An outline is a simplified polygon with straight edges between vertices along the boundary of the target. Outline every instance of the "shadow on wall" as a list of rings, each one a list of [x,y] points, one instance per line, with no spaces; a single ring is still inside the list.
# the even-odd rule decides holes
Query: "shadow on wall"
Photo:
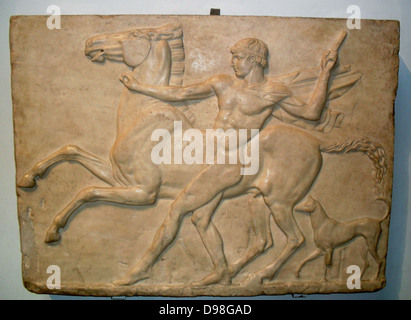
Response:
[[[411,75],[403,59],[400,56],[399,83],[395,108],[395,139],[394,162],[394,181],[393,188],[392,209],[387,259],[387,285],[385,289],[385,299],[399,299],[399,293],[401,286],[405,284],[403,278],[408,276],[403,274],[403,265],[406,246],[407,230],[407,221],[409,202],[409,164],[411,152],[411,127],[409,123],[411,116],[411,110],[410,106],[411,102]]]

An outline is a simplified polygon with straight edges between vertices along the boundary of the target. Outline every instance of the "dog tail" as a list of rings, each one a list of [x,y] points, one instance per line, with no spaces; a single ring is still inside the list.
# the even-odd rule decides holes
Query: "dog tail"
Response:
[[[383,182],[385,175],[387,171],[387,158],[386,154],[382,145],[375,141],[367,137],[361,137],[363,138],[351,139],[344,142],[335,144],[330,146],[320,146],[320,151],[327,153],[341,154],[355,152],[360,152],[368,156],[372,163],[374,168],[374,178],[378,196],[379,195],[383,194]]]

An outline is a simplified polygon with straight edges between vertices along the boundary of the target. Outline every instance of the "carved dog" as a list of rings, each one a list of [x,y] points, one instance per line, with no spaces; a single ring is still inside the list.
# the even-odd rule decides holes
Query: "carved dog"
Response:
[[[310,214],[311,222],[314,233],[314,241],[318,249],[305,259],[302,262],[296,272],[296,277],[298,277],[303,266],[308,262],[325,253],[325,270],[324,279],[326,280],[327,267],[331,265],[333,252],[335,248],[345,244],[354,238],[361,237],[365,239],[367,250],[365,254],[365,265],[361,275],[362,276],[369,265],[367,254],[369,252],[377,264],[377,270],[375,278],[377,277],[380,271],[382,260],[377,253],[377,247],[382,228],[381,223],[388,217],[389,207],[387,203],[387,211],[383,218],[379,220],[370,218],[362,218],[345,222],[340,222],[329,217],[319,201],[309,196],[307,200],[295,207],[296,211],[302,212]]]

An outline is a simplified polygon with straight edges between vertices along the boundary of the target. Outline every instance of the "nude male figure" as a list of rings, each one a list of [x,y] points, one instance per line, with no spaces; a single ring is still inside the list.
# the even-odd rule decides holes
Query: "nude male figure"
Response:
[[[235,77],[227,75],[217,75],[199,83],[180,87],[176,86],[157,86],[140,83],[129,74],[123,74],[120,79],[127,88],[165,101],[180,101],[204,99],[215,95],[218,99],[219,111],[213,128],[225,130],[232,129],[237,130],[242,129],[262,129],[265,122],[280,102],[291,94],[287,87],[273,77],[264,76],[264,70],[267,65],[268,49],[263,41],[252,38],[240,40],[231,50],[232,56],[231,64],[234,70]],[[151,268],[160,256],[175,238],[180,227],[182,218],[189,213],[195,211],[192,219],[211,258],[214,266],[214,271],[195,285],[206,285],[214,283],[229,284],[231,279],[224,253],[222,240],[218,231],[211,221],[212,215],[221,200],[224,190],[240,182],[242,178],[241,171],[241,163],[231,164],[211,164],[198,174],[180,194],[172,204],[162,225],[157,232],[149,248],[141,260],[128,273],[124,278],[114,282],[115,285],[128,285],[150,277]],[[325,51],[321,61],[321,71],[314,91],[309,102],[305,105],[293,105],[288,103],[281,106],[287,113],[309,120],[319,120],[322,114],[327,95],[329,78],[337,60],[337,51]]]

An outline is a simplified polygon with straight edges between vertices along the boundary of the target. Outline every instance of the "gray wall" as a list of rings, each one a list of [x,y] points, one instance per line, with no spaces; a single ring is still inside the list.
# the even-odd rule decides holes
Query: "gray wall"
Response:
[[[411,78],[410,74],[411,62],[411,0],[405,0],[311,0],[255,0],[251,1],[239,0],[152,0],[148,1],[76,0],[2,0],[0,4],[0,137],[0,257],[0,299],[60,299],[71,298],[64,296],[36,295],[29,292],[23,287],[21,276],[21,260],[15,189],[15,177],[10,76],[8,32],[9,28],[9,16],[14,15],[47,15],[47,7],[54,4],[60,6],[63,14],[195,14],[208,15],[211,8],[221,8],[221,15],[256,15],[279,16],[328,17],[348,18],[347,7],[353,4],[360,6],[362,19],[386,19],[399,20],[401,24],[401,39],[399,85],[396,103],[396,127],[394,177],[394,189],[387,266],[387,284],[385,288],[375,293],[320,295],[309,296],[305,299],[411,299],[411,220],[410,216],[411,206],[408,202],[411,192],[410,170],[411,164],[409,157],[411,149],[411,127],[407,123],[411,117],[410,105],[411,97]],[[292,299],[291,295],[278,297],[264,297],[268,299]]]

